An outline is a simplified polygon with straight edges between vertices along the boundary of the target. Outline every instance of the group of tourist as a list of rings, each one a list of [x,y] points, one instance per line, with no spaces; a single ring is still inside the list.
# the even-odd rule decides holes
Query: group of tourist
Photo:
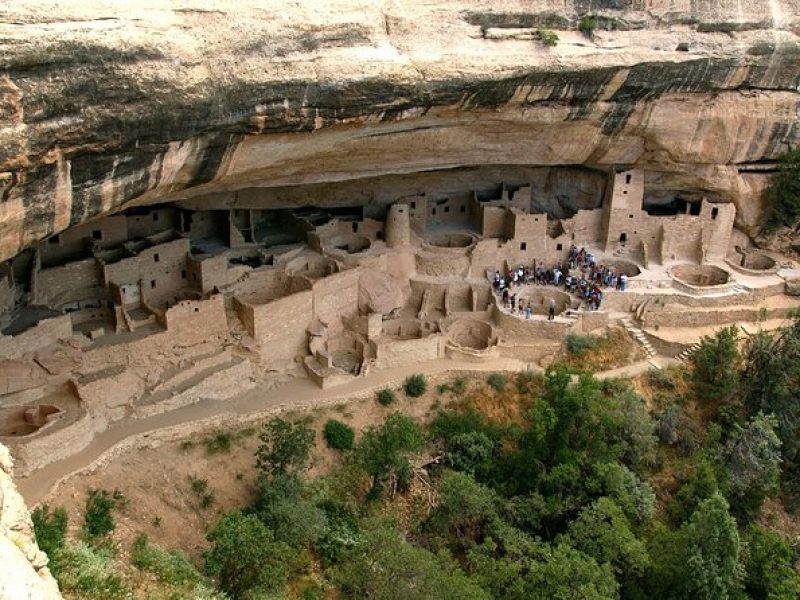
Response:
[[[531,317],[533,311],[529,300],[523,308],[523,300],[513,291],[515,287],[527,284],[550,285],[563,288],[570,293],[575,295],[591,309],[599,311],[602,301],[604,289],[610,287],[619,291],[625,291],[629,277],[624,273],[616,273],[613,267],[597,263],[592,253],[583,248],[579,249],[573,244],[569,251],[567,264],[548,267],[534,262],[531,267],[523,265],[504,274],[499,271],[495,271],[493,285],[496,293],[501,295],[504,308],[509,309],[511,313],[524,313],[527,320]],[[549,300],[548,320],[553,320],[555,316],[556,304],[554,299]]]

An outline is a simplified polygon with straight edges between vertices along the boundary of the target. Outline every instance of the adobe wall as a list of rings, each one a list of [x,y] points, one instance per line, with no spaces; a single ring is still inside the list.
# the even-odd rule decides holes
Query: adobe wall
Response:
[[[123,259],[116,263],[104,265],[104,278],[107,283],[120,286],[142,282],[142,300],[151,306],[164,306],[177,300],[180,290],[188,285],[187,256],[190,251],[190,240],[182,238],[144,249],[136,256]]]
[[[38,247],[43,267],[56,263],[84,254],[87,250],[87,238],[101,248],[109,248],[120,245],[129,239],[126,217],[122,215],[112,215],[96,221],[73,227],[51,237],[38,245]]]
[[[404,340],[388,340],[380,341],[375,344],[376,356],[374,360],[374,367],[381,369],[400,367],[435,359],[443,356],[443,335],[431,335],[424,338]]]
[[[182,301],[168,309],[164,316],[165,323],[167,330],[173,334],[177,344],[193,344],[206,340],[215,335],[224,335],[228,334],[228,329],[223,296],[219,294],[204,300],[192,300]]]
[[[102,270],[96,259],[88,258],[61,266],[43,269],[38,273],[32,292],[32,304],[47,306],[57,310],[85,299],[96,298],[108,298],[108,293],[102,282]]]
[[[35,326],[15,336],[8,336],[0,334],[0,359],[7,358],[18,358],[26,354],[54,344],[60,340],[69,338],[72,334],[72,323],[69,315],[62,315],[41,321]]]
[[[500,310],[495,306],[492,311],[492,317],[496,324],[499,337],[506,342],[518,342],[524,345],[538,339],[542,340],[559,341],[563,340],[572,324],[559,321],[551,321],[540,319],[523,319]]]
[[[358,312],[359,288],[359,282],[362,270],[358,269],[352,269],[334,274],[314,282],[312,287],[313,299],[313,316],[329,326],[341,327],[341,319],[355,316]]]
[[[250,334],[259,345],[263,364],[269,368],[277,368],[291,362],[298,356],[308,354],[306,330],[313,318],[313,292],[308,290],[277,299],[266,304],[254,305],[245,310],[242,320],[248,328]]]
[[[220,290],[236,282],[252,269],[245,265],[230,265],[226,252],[213,256],[204,255],[199,257],[188,255],[186,267],[189,284],[205,295],[215,290]]]

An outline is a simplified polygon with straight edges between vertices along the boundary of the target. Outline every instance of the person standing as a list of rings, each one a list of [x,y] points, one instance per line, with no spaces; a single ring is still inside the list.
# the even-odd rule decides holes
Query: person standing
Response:
[[[526,306],[525,311],[525,317],[526,319],[530,319],[532,314],[532,308],[529,300]]]
[[[555,315],[555,311],[556,305],[555,300],[551,298],[549,302],[549,305],[548,320],[554,320]]]

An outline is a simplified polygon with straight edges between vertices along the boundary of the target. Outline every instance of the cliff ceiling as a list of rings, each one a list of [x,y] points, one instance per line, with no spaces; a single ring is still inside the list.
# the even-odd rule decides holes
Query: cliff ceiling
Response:
[[[683,190],[738,204],[738,226],[748,232],[759,222],[766,169],[774,158],[800,141],[800,0],[341,0],[280,2],[273,0],[93,0],[89,3],[18,0],[0,5],[0,258],[7,258],[40,239],[78,223],[135,204],[199,197],[234,190],[328,182],[478,165],[583,165],[599,169],[632,164],[648,169],[648,188]],[[594,13],[600,27],[592,39],[575,30],[581,16]],[[535,38],[537,28],[558,32],[559,43],[550,49]]]

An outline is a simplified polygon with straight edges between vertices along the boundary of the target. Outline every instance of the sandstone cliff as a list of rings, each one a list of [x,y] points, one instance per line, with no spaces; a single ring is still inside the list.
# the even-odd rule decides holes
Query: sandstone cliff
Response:
[[[218,0],[53,2],[18,0],[0,7],[0,258],[6,258],[56,231],[127,205],[274,186],[324,182],[477,165],[583,165],[602,169],[619,163],[648,169],[648,189],[694,193],[738,204],[738,226],[751,234],[760,219],[765,173],[776,156],[800,141],[797,119],[800,108],[800,7],[796,0],[385,0],[222,1]],[[598,27],[592,39],[575,30],[581,15],[595,14]],[[550,49],[535,38],[537,28],[557,31],[559,43]]]
[[[0,444],[0,600],[53,600],[61,598],[57,585],[47,568],[47,557],[39,550],[34,537],[30,516],[24,501],[18,492],[11,478],[12,461],[7,448]]]

